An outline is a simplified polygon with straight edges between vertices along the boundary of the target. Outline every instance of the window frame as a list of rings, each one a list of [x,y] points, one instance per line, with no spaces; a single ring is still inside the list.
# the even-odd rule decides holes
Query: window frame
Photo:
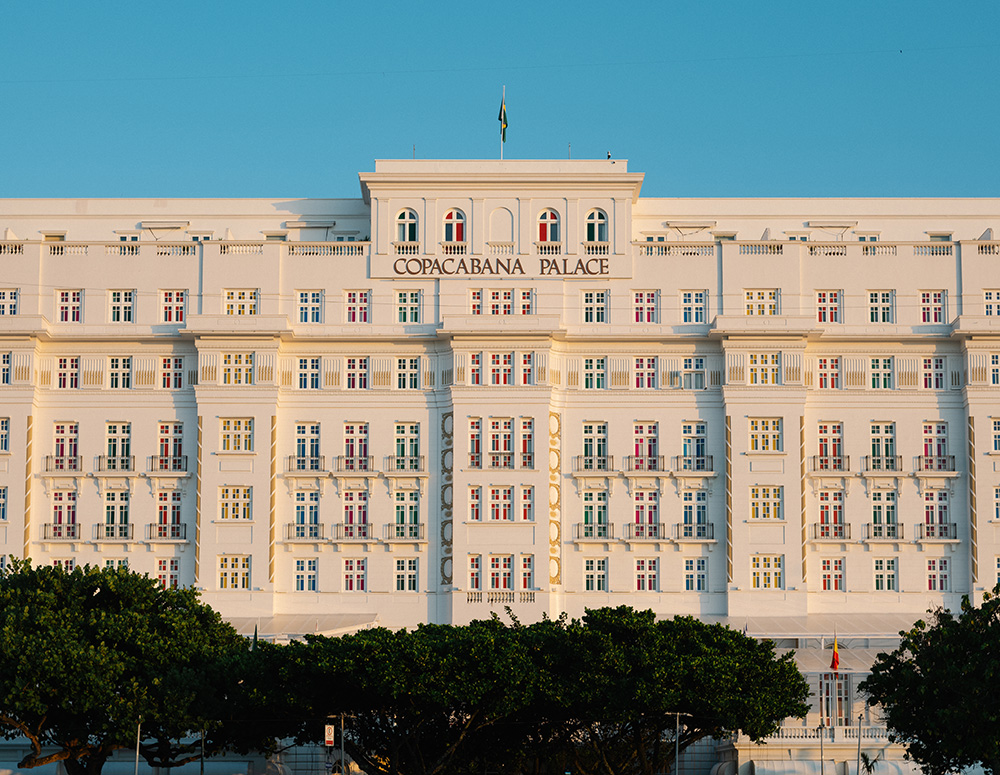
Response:
[[[372,322],[371,307],[372,291],[368,289],[344,290],[345,324],[368,324]]]
[[[591,243],[609,243],[609,219],[607,214],[602,208],[593,208],[587,213],[585,221],[585,241]]]
[[[296,321],[301,324],[320,324],[324,322],[324,291],[320,289],[305,289],[296,291],[297,305]]]
[[[445,213],[442,219],[442,242],[448,245],[466,244],[466,216],[463,210],[459,208],[449,208]]]
[[[539,243],[561,243],[561,219],[559,213],[553,208],[545,208],[539,212],[536,221],[537,228],[536,232]]]
[[[758,317],[771,317],[780,315],[780,288],[751,288],[743,290],[745,316]]]
[[[751,568],[751,588],[758,591],[769,590],[775,591],[784,590],[785,586],[784,563],[784,554],[775,555],[769,554],[755,554],[750,556]]]
[[[254,417],[220,417],[220,433],[219,452],[223,454],[227,453],[248,454],[254,453]]]
[[[818,289],[816,292],[816,300],[817,322],[821,324],[839,324],[843,323],[843,291],[836,289]]]
[[[117,324],[128,323],[135,323],[135,311],[136,291],[132,289],[108,289],[108,322]]]
[[[396,243],[419,243],[419,216],[414,208],[403,208],[397,214],[394,220],[396,228]]]
[[[227,288],[222,290],[223,310],[224,316],[243,317],[255,316],[259,314],[260,288]]]
[[[598,289],[585,289],[581,291],[582,307],[582,323],[586,325],[602,325],[610,323],[610,291]]]
[[[681,318],[681,324],[703,324],[707,322],[708,302],[708,291],[704,289],[681,289],[679,293]]]
[[[228,523],[237,522],[253,522],[253,485],[219,485],[218,493],[219,513],[218,520]]]
[[[255,384],[255,351],[227,351],[220,354],[222,365],[222,385],[231,387],[242,386],[251,386]]]
[[[221,554],[217,559],[219,590],[238,591],[251,590],[251,556],[244,554]]]
[[[185,322],[186,302],[188,293],[186,289],[160,289],[158,294],[160,303],[160,322],[167,324],[179,324]]]
[[[57,322],[74,324],[84,322],[84,289],[58,289],[55,291],[56,297]]]
[[[19,308],[20,288],[0,288],[0,317],[9,316],[15,316],[19,314]]]

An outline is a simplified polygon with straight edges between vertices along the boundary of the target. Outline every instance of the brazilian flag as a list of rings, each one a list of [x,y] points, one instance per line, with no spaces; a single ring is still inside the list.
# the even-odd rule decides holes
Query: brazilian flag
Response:
[[[498,117],[500,124],[500,134],[502,143],[505,143],[506,138],[507,120],[507,114],[505,104],[505,99],[503,99],[501,105]]]

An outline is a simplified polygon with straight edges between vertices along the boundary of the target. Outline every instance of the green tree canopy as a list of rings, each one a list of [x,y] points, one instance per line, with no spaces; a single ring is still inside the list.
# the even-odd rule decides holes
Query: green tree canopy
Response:
[[[581,624],[568,628],[574,653],[573,671],[563,675],[561,695],[566,698],[568,739],[576,742],[571,749],[575,771],[590,775],[653,775],[671,768],[676,752],[702,739],[741,731],[755,741],[775,732],[785,718],[805,716],[808,686],[795,665],[791,654],[777,658],[771,641],[758,641],[722,625],[708,625],[688,616],[657,620],[652,611],[637,611],[624,606],[587,611]]]
[[[869,677],[858,688],[867,694],[869,706],[879,705],[893,741],[904,745],[908,756],[930,775],[941,775],[979,763],[988,772],[1000,775],[1000,643],[1000,588],[999,584],[992,594],[987,593],[981,606],[975,606],[965,596],[958,615],[943,609],[930,610],[930,621],[918,620],[910,631],[900,633],[902,641],[894,652],[879,654]]]
[[[704,737],[741,731],[756,741],[775,731],[785,717],[805,715],[808,687],[789,655],[777,658],[770,642],[759,642],[720,625],[707,625],[688,617],[657,621],[653,612],[624,607],[589,611],[582,621],[548,620],[529,625],[506,625],[496,619],[464,626],[424,625],[411,632],[376,629],[341,638],[311,638],[300,658],[314,716],[347,713],[346,749],[369,775],[434,775],[481,772],[484,764],[501,770],[572,771],[590,775],[653,775],[667,770],[675,755],[674,733],[679,713],[681,750]]]
[[[209,753],[226,747],[219,734],[235,665],[245,658],[247,643],[209,607],[199,602],[196,590],[162,588],[156,580],[124,570],[78,568],[68,573],[59,568],[16,561],[0,577],[0,736],[26,738],[31,748],[19,765],[27,768],[62,761],[71,775],[96,775],[115,750],[135,748],[138,722],[143,723],[140,752],[151,766],[173,766],[198,758],[201,744],[182,741],[203,729],[213,733]]]
[[[481,732],[527,704],[529,687],[534,679],[530,658],[519,645],[513,631],[495,619],[458,627],[446,625],[421,625],[413,631],[394,631],[378,628],[339,638],[309,637],[308,650],[312,652],[303,659],[314,695],[311,704],[319,716],[347,711],[346,750],[367,773],[386,775],[433,775],[457,770]]]

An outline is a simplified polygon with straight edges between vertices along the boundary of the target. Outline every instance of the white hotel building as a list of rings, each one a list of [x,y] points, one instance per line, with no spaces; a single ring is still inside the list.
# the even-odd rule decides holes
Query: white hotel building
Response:
[[[859,712],[866,751],[885,747],[884,733],[853,692],[859,673],[925,610],[994,587],[1000,568],[1000,246],[1000,199],[641,199],[642,176],[622,161],[404,161],[377,161],[356,199],[0,200],[0,550],[41,563],[126,565],[172,584],[193,585],[244,632],[278,638],[431,622],[464,623],[509,606],[522,621],[619,603],[723,622],[794,649],[818,696],[814,711],[761,750],[738,743],[719,755],[763,766],[790,759],[819,761],[819,721],[825,720],[826,758],[853,766]],[[828,673],[834,631],[840,640],[841,672]]]

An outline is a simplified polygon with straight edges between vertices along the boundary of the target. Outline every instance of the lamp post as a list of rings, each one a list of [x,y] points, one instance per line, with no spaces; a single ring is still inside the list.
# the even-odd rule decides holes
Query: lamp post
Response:
[[[821,718],[821,721],[818,730],[820,741],[820,760],[821,770],[820,775],[825,775],[824,747],[825,725],[825,720]]]
[[[858,736],[857,759],[857,766],[856,775],[861,775],[861,729],[863,714],[859,712],[858,719]]]

